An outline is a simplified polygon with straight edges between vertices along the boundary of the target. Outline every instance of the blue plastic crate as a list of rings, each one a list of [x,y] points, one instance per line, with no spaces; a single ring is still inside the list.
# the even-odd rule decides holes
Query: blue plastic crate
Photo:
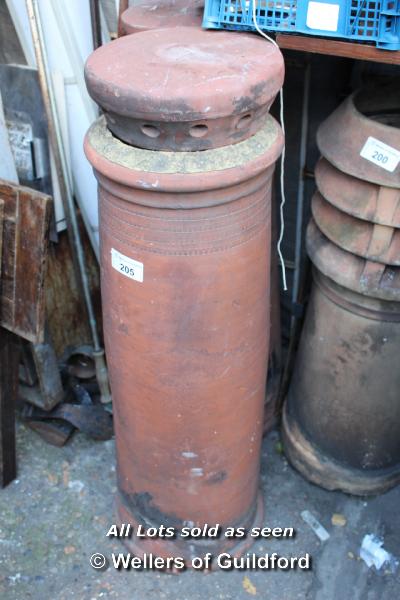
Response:
[[[330,0],[329,2],[320,0],[256,0],[257,25],[264,31],[295,32],[304,34],[373,42],[379,47],[389,50],[400,50],[400,0]],[[211,29],[254,30],[252,0],[206,0],[204,14],[203,27]]]

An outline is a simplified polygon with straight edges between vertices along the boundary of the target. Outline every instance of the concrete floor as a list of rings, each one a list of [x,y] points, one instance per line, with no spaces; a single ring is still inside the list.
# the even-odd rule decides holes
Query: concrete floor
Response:
[[[120,542],[112,540],[105,535],[113,520],[113,495],[115,488],[114,442],[94,443],[79,433],[65,448],[59,449],[46,445],[37,435],[20,424],[18,430],[19,479],[0,492],[0,599],[5,600],[83,600],[116,598],[123,600],[169,599],[174,600],[247,600],[251,597],[272,600],[395,600],[400,597],[400,569],[394,574],[384,570],[378,572],[369,568],[357,557],[361,541],[366,532],[382,535],[388,551],[400,558],[400,486],[380,497],[365,500],[325,491],[308,483],[289,466],[281,453],[278,432],[272,432],[264,442],[262,479],[265,495],[265,523],[269,526],[295,527],[297,534],[294,539],[263,540],[254,546],[254,552],[259,555],[274,552],[289,556],[309,552],[313,558],[313,568],[309,571],[218,571],[209,575],[188,571],[178,576],[148,571],[118,571],[112,568],[100,573],[89,566],[89,558],[96,551],[108,556],[123,549]],[[300,512],[309,509],[330,532],[330,539],[321,543],[312,530],[301,520]],[[347,521],[344,526],[332,526],[331,520],[333,513],[341,513]]]

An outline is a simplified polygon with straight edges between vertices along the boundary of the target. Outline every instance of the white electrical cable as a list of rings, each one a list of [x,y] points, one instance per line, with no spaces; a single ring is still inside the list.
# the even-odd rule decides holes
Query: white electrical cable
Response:
[[[287,291],[286,270],[285,264],[281,249],[281,244],[283,239],[285,227],[284,216],[283,211],[285,203],[284,174],[285,150],[285,133],[284,112],[283,89],[282,87],[280,90],[280,122],[284,138],[284,143],[281,158],[280,181],[281,202],[280,203],[280,233],[277,245],[277,249],[282,271],[282,282],[284,291]],[[277,48],[279,49],[278,44],[269,36],[261,30],[257,22],[256,11],[256,0],[251,0],[252,4],[252,17],[255,29],[263,37],[270,42]]]

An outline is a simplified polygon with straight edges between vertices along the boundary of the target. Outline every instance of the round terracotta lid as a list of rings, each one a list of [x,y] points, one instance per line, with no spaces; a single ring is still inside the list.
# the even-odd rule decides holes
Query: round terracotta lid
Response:
[[[128,144],[152,150],[188,151],[209,149],[239,142],[255,134],[263,125],[265,115],[283,83],[284,65],[282,54],[274,45],[253,34],[207,31],[186,26],[172,29],[159,29],[122,37],[97,49],[88,59],[85,68],[86,85],[91,96],[102,108],[112,133]]]
[[[138,5],[133,6],[124,11],[121,16],[121,27],[125,35],[155,29],[161,29],[182,26],[197,27],[201,28],[203,14],[204,2],[201,0],[158,0],[150,1],[148,0]]]

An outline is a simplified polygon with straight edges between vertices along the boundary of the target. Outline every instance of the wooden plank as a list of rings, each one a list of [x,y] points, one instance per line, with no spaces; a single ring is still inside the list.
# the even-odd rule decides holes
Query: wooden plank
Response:
[[[372,45],[334,40],[324,38],[283,34],[276,34],[276,41],[280,48],[333,56],[345,57],[357,60],[362,60],[390,64],[400,64],[400,51],[392,51],[379,49]]]
[[[0,302],[0,325],[12,332],[34,343],[42,343],[44,338],[44,319],[45,315],[44,284],[51,207],[52,201],[51,197],[31,189],[0,180],[0,197],[4,202],[4,220],[1,293]]]

